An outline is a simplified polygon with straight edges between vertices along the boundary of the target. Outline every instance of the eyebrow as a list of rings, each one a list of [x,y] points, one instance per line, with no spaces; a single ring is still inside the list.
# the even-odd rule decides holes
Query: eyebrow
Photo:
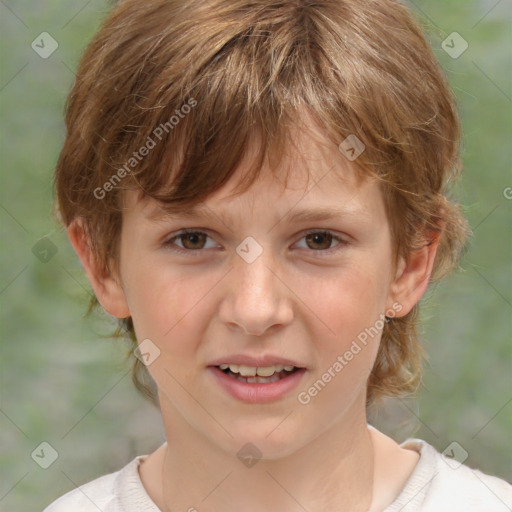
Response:
[[[294,211],[294,210],[282,217],[282,220],[286,219],[290,222],[331,220],[343,217],[350,217],[363,215],[368,217],[368,212],[360,208],[352,208],[334,207],[330,208],[324,207],[312,207],[312,208]]]
[[[370,218],[369,212],[365,209],[359,208],[333,207],[329,208],[325,207],[312,207],[307,209],[297,210],[292,209],[280,218],[276,223],[277,224],[284,220],[291,222],[320,221],[337,219],[343,217],[352,217],[356,216],[361,217]],[[175,211],[162,207],[158,207],[146,217],[155,222],[166,219],[210,219],[214,217],[220,218],[223,222],[230,220],[224,216],[222,212],[214,212],[209,208],[199,205],[195,205],[185,210]]]

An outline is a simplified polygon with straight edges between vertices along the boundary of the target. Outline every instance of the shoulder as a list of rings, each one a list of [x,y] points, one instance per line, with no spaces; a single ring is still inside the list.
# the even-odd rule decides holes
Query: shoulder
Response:
[[[101,510],[110,511],[109,505],[115,497],[114,484],[116,478],[119,472],[115,472],[110,474],[102,476],[71,491],[62,496],[45,508],[43,512],[66,512],[72,510],[79,510],[82,512],[97,512],[99,508]]]
[[[431,486],[431,491],[427,496],[431,510],[442,510],[438,507],[448,505],[459,508],[465,512],[475,511],[500,512],[512,512],[512,486],[504,480],[484,473],[453,460],[438,453],[438,462]]]
[[[138,475],[138,466],[140,462],[146,456],[138,456],[120,470],[102,476],[94,480],[82,485],[60,497],[45,508],[42,512],[68,512],[71,510],[76,510],[82,512],[98,512],[99,509],[103,512],[120,512],[124,510],[120,501],[119,488],[131,480],[137,481]]]
[[[512,485],[501,479],[471,468],[457,461],[457,446],[446,456],[440,453],[433,447],[424,441],[416,439],[410,439],[402,444],[403,448],[413,449],[420,452],[420,459],[404,490],[412,493],[416,492],[418,499],[417,503],[421,512],[512,512]]]

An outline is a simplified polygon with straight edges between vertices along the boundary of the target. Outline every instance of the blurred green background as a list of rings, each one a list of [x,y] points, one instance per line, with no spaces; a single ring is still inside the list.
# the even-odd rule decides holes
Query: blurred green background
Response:
[[[52,174],[64,136],[63,109],[79,57],[106,12],[109,3],[98,0],[78,2],[22,0],[1,0],[2,40],[0,92],[2,156],[0,215],[2,247],[0,285],[1,324],[0,481],[0,511],[39,511],[63,493],[102,474],[119,469],[136,455],[154,450],[164,440],[159,412],[141,398],[131,384],[128,364],[124,362],[129,343],[107,339],[115,323],[105,315],[84,318],[91,289],[64,232],[52,218]],[[431,361],[425,370],[425,385],[417,399],[390,400],[372,422],[400,442],[409,436],[425,439],[441,451],[456,440],[469,454],[466,464],[512,481],[511,446],[512,409],[511,220],[512,198],[511,151],[512,144],[511,101],[511,1],[429,0],[411,4],[428,28],[430,41],[458,97],[464,130],[464,174],[455,193],[465,206],[475,236],[458,272],[429,291],[423,302],[424,342]],[[46,471],[36,464],[30,454],[45,440],[60,454]],[[455,60],[441,48],[441,42],[455,30],[468,42],[468,49]],[[44,60],[30,46],[42,32],[48,32],[58,43],[58,49]]]

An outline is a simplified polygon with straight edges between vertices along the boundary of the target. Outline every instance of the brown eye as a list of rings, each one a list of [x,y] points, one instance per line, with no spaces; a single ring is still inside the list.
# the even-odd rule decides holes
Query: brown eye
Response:
[[[193,256],[198,256],[203,255],[207,249],[211,249],[213,240],[211,238],[207,233],[197,230],[184,230],[164,242],[164,246],[178,253]],[[211,246],[207,246],[209,242]]]
[[[337,235],[329,231],[321,230],[312,230],[305,233],[300,240],[300,245],[297,245],[298,248],[307,250],[316,257],[326,257],[331,256],[348,246],[349,242],[343,237]],[[334,241],[336,245],[332,245]]]
[[[309,248],[316,250],[324,250],[329,249],[333,240],[332,234],[328,232],[314,232],[316,233],[311,233],[305,236]]]
[[[205,244],[207,238],[208,238],[206,234],[199,232],[190,232],[184,233],[175,238],[180,239],[185,249],[194,250],[198,250],[203,248]]]

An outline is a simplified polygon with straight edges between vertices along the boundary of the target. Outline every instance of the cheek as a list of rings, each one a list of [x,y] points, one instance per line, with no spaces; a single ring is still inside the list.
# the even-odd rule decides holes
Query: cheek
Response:
[[[335,340],[336,348],[342,348],[351,338],[356,336],[365,328],[373,326],[385,308],[387,296],[387,288],[382,276],[374,269],[362,265],[357,267],[342,269],[328,278],[323,279],[320,287],[317,282],[305,282],[301,291],[304,302],[310,307],[312,317],[317,319],[317,325],[325,327],[326,339]]]
[[[385,322],[384,311],[386,296],[386,289],[377,273],[350,270],[325,284],[321,292],[308,296],[308,303],[315,304],[315,311],[323,322],[313,321],[316,327],[312,327],[311,332],[317,346],[318,362],[301,396],[304,401],[309,400],[322,410],[326,410],[326,418],[342,413],[353,404],[357,397],[365,393],[368,378],[372,370],[379,346],[382,332]]]
[[[193,349],[199,338],[195,334],[201,329],[200,318],[207,318],[206,308],[208,307],[207,295],[216,282],[204,275],[200,278],[182,270],[177,273],[175,269],[148,265],[140,268],[131,274],[127,286],[129,307],[131,312],[137,339],[141,340],[148,338],[158,345],[162,351],[177,356]]]

